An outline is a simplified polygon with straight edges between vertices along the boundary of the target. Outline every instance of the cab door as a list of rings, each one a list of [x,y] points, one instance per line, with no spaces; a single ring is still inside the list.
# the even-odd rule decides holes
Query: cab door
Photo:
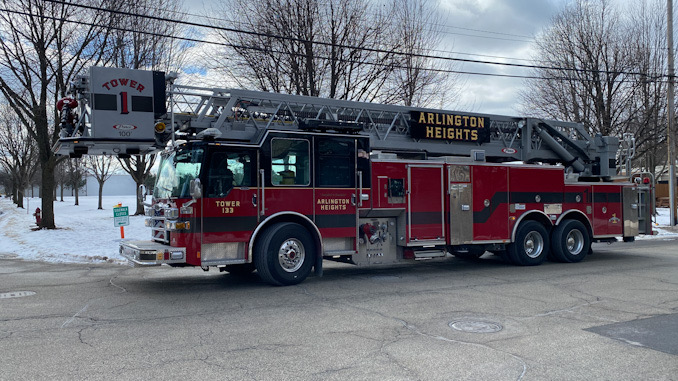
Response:
[[[271,134],[263,146],[261,153],[262,163],[259,175],[259,181],[262,185],[260,195],[261,201],[259,207],[260,218],[262,222],[270,216],[280,213],[295,213],[303,215],[312,220],[313,216],[312,152],[312,137],[304,135],[296,134],[275,133]]]
[[[355,138],[330,136],[315,136],[314,141],[315,173],[314,186],[314,216],[316,224],[320,230],[323,238],[356,237],[357,215],[357,206],[360,201],[357,197],[359,192],[357,170],[357,150]],[[368,172],[363,175],[368,176]]]
[[[245,246],[249,239],[252,231],[256,228],[258,220],[257,177],[257,150],[252,148],[217,145],[211,146],[207,161],[206,180],[204,189],[202,223],[203,232],[202,251],[202,264],[208,264],[239,263],[247,260]]]

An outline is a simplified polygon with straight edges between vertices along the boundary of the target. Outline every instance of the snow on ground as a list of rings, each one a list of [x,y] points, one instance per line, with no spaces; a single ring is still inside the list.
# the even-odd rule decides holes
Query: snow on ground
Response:
[[[121,240],[119,227],[114,227],[113,208],[118,203],[129,207],[130,215],[135,212],[135,196],[104,196],[102,203],[103,210],[97,210],[98,196],[79,196],[79,206],[74,206],[74,197],[64,197],[64,202],[54,202],[56,230],[36,230],[34,212],[37,207],[41,207],[41,200],[37,198],[28,198],[28,205],[24,199],[25,210],[18,208],[7,198],[0,199],[0,256],[18,257],[24,259],[51,262],[106,262],[127,263],[126,259],[119,255],[118,247]],[[150,230],[144,226],[144,216],[130,216],[130,225],[124,227],[125,239],[138,240],[150,240]]]
[[[653,219],[653,223],[652,225],[656,235],[652,236],[638,236],[637,239],[665,238],[671,236],[678,236],[678,228],[675,226],[668,226],[670,221],[670,208],[657,208],[657,215]]]
[[[113,206],[119,203],[129,207],[130,213],[135,211],[135,196],[103,196],[103,210],[97,210],[97,196],[80,196],[80,206],[74,206],[74,197],[65,197],[63,202],[54,202],[56,230],[35,230],[35,219],[32,215],[36,207],[41,207],[40,198],[29,198],[25,205],[26,209],[19,209],[6,198],[0,198],[0,257],[9,257],[50,262],[77,262],[82,263],[101,262],[126,263],[125,259],[119,255],[118,248],[121,240],[119,228],[114,226],[113,213]],[[150,240],[150,230],[144,226],[144,216],[130,216],[130,225],[125,227],[125,239],[136,240]],[[662,227],[667,227],[669,220],[668,208],[659,208],[654,228],[659,234],[651,237],[664,238],[678,235]]]

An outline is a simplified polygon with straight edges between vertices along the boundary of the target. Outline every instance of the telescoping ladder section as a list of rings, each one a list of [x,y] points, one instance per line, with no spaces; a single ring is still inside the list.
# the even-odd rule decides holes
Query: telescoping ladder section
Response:
[[[170,91],[176,127],[179,131],[196,132],[209,128],[216,128],[228,139],[253,141],[266,129],[315,129],[359,132],[370,136],[372,148],[377,150],[419,153],[425,153],[431,156],[468,156],[471,150],[483,150],[488,161],[560,162],[572,167],[575,172],[591,175],[612,176],[616,167],[609,167],[614,161],[619,141],[612,137],[590,136],[581,124],[530,118],[521,118],[487,114],[454,112],[442,110],[401,106],[235,89],[208,88],[176,85]],[[415,134],[415,128],[428,130]],[[428,131],[432,136],[424,136]]]
[[[545,120],[402,106],[235,89],[191,86],[173,83],[175,78],[160,73],[126,69],[92,68],[89,77],[80,78],[71,95],[78,100],[78,128],[74,128],[71,135],[63,135],[55,149],[62,154],[110,154],[125,155],[149,152],[163,148],[164,139],[157,139],[159,133],[167,135],[172,130],[176,139],[192,139],[196,134],[209,128],[220,130],[222,139],[255,143],[266,129],[342,131],[369,135],[373,150],[431,156],[469,156],[472,150],[481,150],[488,161],[513,161],[562,163],[578,173],[589,176],[613,176],[616,169],[614,164],[618,143],[615,137],[591,136],[581,124]],[[137,87],[120,90],[109,84],[122,82],[116,78],[134,81]],[[163,114],[158,114],[158,104],[166,105]],[[136,114],[143,114],[144,122],[137,123]],[[158,80],[161,76],[167,80],[161,89]],[[140,87],[149,94],[141,94]]]

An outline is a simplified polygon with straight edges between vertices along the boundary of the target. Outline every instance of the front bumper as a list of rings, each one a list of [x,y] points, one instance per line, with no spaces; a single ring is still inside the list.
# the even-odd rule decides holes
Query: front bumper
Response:
[[[119,253],[124,257],[134,266],[158,266],[162,264],[186,264],[186,248],[178,247],[174,247],[164,244],[152,241],[125,241],[120,243]]]

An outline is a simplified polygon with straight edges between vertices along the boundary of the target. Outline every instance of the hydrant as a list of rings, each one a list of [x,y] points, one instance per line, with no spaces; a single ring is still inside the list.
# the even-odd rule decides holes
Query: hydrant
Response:
[[[36,219],[36,225],[39,226],[40,226],[41,220],[41,211],[39,207],[37,208],[36,209],[34,215]]]

